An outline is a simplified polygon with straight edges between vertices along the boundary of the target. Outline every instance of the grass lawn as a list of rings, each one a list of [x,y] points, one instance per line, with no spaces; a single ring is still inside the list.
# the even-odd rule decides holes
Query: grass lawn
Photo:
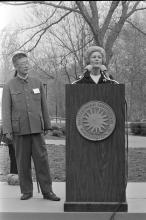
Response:
[[[128,161],[128,181],[133,182],[146,182],[146,148],[129,148]],[[49,164],[53,181],[65,181],[65,146],[61,145],[57,146],[52,144],[53,145],[47,145],[47,149],[49,160]],[[5,146],[1,146],[0,149],[0,181],[6,181],[6,176],[9,172],[9,163],[8,148]],[[32,165],[33,178],[35,181],[35,174],[33,164]]]
[[[50,133],[48,133],[45,137],[45,139],[52,140],[64,140],[65,138],[65,136],[58,137],[50,135],[52,134]]]
[[[129,151],[128,156],[129,154],[128,159],[129,157],[128,166],[128,181],[133,182],[146,182],[146,148],[130,148]]]

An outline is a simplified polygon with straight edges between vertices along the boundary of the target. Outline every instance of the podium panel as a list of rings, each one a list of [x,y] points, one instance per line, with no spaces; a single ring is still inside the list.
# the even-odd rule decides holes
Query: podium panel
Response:
[[[118,206],[120,211],[127,211],[126,195],[126,191],[125,187],[126,183],[125,178],[125,88],[123,84],[112,85],[110,84],[93,85],[89,84],[74,84],[70,85],[66,85],[66,201],[64,205],[64,211],[114,211]],[[94,102],[105,103],[105,105],[109,106],[114,113],[115,117],[115,123],[114,128],[110,135],[104,137],[104,135],[100,136],[99,140],[93,140],[81,134],[77,126],[77,116],[84,105],[88,104],[90,102]],[[100,129],[99,125],[96,128],[96,117],[91,117],[89,122],[93,124],[95,129]],[[97,108],[103,118],[102,111]],[[102,129],[102,123],[105,124],[102,120],[101,127]],[[100,121],[99,117],[97,121]],[[93,114],[94,116],[94,109]]]

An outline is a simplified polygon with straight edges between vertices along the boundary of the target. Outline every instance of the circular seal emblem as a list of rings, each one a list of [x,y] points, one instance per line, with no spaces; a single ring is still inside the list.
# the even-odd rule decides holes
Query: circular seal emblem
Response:
[[[113,131],[115,127],[116,122],[116,118],[114,113],[111,107],[107,104],[103,102],[99,101],[92,101],[88,102],[81,107],[77,113],[76,120],[76,125],[79,132],[82,136],[90,140],[96,141],[98,140],[102,140],[110,136]]]

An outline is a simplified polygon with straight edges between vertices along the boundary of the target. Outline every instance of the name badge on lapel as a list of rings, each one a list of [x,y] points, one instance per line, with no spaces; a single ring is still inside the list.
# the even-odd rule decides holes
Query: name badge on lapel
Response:
[[[39,88],[34,88],[36,89],[33,89],[34,94],[36,94],[40,93],[40,92]]]

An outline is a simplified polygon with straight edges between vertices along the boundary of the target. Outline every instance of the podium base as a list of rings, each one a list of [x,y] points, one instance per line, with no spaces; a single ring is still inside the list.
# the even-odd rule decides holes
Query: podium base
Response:
[[[64,212],[127,212],[128,210],[128,206],[126,202],[119,203],[117,202],[65,202],[64,205]]]

